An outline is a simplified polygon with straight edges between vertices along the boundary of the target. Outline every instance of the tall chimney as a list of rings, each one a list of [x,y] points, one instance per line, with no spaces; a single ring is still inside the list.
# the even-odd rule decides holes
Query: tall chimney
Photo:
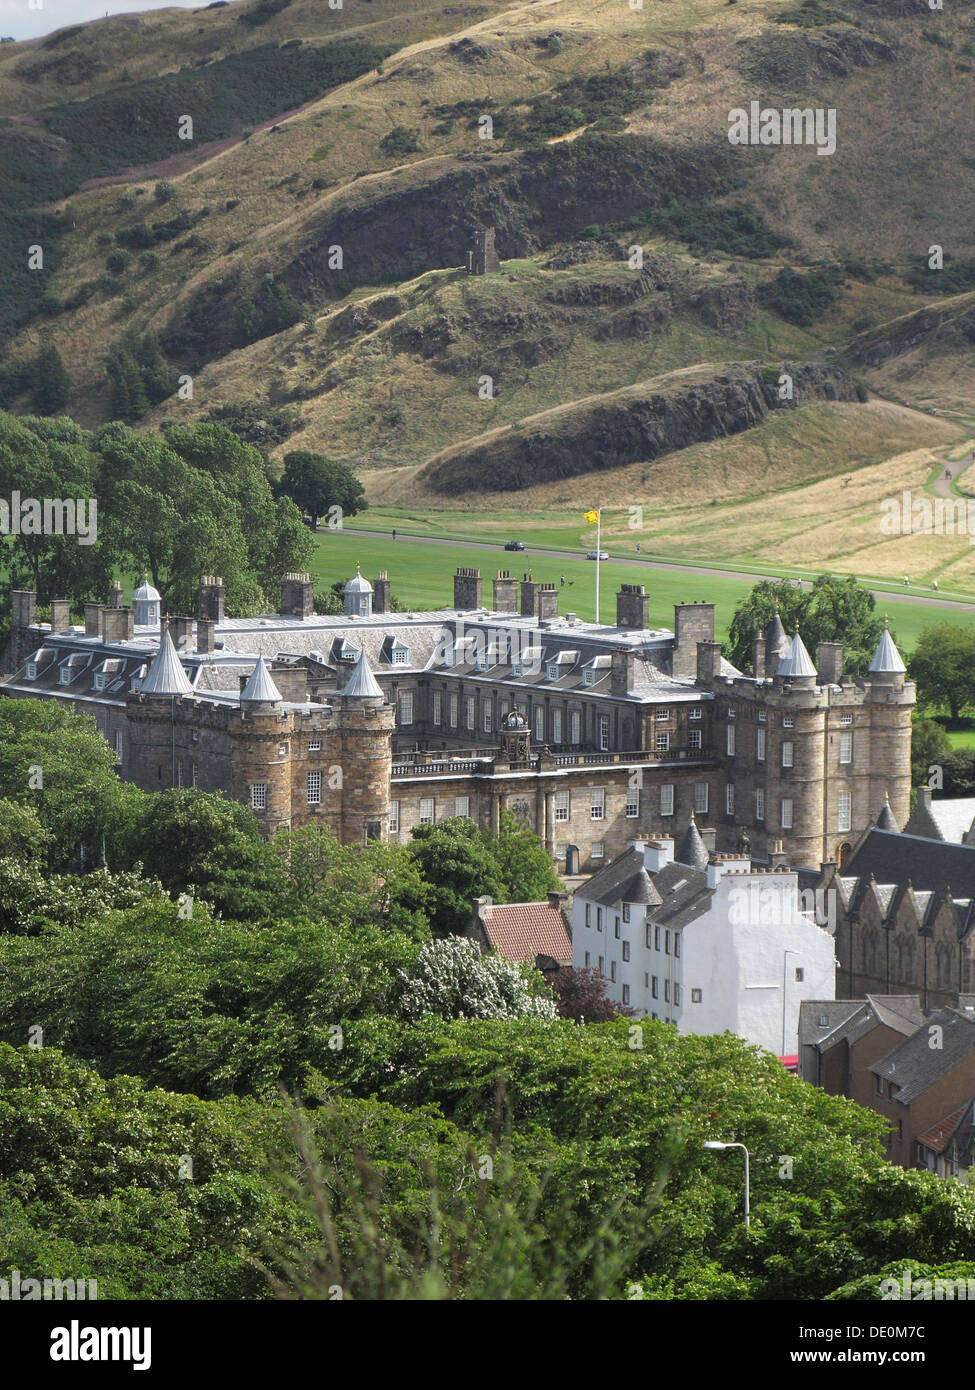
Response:
[[[841,683],[843,672],[843,647],[841,642],[825,641],[820,643],[817,652],[817,680],[820,685],[837,685]]]
[[[391,612],[391,587],[387,570],[382,570],[377,574],[373,587],[373,613],[379,613],[383,614]]]
[[[289,572],[285,574],[281,582],[280,615],[304,619],[314,613],[313,583],[308,573]],[[210,616],[208,613],[200,616]]]
[[[499,570],[493,584],[493,611],[504,613],[518,613],[518,581],[507,571]]]
[[[455,609],[462,610],[480,609],[483,605],[483,583],[479,568],[464,567],[458,566],[453,581],[453,605]]]
[[[208,575],[201,578],[198,594],[198,617],[207,618],[219,623],[224,620],[224,607],[225,597],[223,579],[219,576]]]

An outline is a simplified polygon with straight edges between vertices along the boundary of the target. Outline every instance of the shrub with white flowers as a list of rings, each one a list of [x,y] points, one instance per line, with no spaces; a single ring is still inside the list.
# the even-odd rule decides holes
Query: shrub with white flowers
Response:
[[[529,1017],[549,1020],[556,1017],[555,1001],[538,995],[541,978],[533,966],[515,964],[495,955],[483,956],[475,940],[461,937],[450,937],[424,944],[411,970],[399,972],[405,984],[401,1005],[404,1015],[411,1019],[432,1015],[441,1018],[511,1019]]]

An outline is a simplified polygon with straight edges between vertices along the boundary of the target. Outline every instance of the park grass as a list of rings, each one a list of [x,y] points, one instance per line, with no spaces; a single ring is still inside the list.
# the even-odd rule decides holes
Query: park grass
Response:
[[[529,570],[537,580],[555,583],[560,589],[560,613],[573,612],[587,621],[594,617],[595,563],[585,560],[522,554],[458,544],[437,544],[401,536],[397,524],[398,537],[365,535],[348,526],[342,531],[318,532],[316,552],[308,568],[318,589],[353,576],[357,562],[370,579],[382,568],[388,572],[394,596],[406,607],[426,611],[453,605],[453,575],[457,565],[479,567],[484,581],[484,602],[491,604],[491,582],[500,567],[520,578]],[[615,623],[616,593],[621,583],[644,583],[650,599],[650,626],[672,629],[674,603],[696,601],[714,602],[716,639],[725,641],[736,606],[752,591],[753,581],[711,573],[700,574],[657,568],[647,562],[613,562],[600,565],[600,619],[607,623]],[[877,603],[889,616],[892,633],[903,653],[911,651],[924,627],[943,620],[967,623],[975,620],[975,612],[946,611],[903,602],[893,595]],[[358,518],[363,527],[377,523],[377,516],[368,511]]]

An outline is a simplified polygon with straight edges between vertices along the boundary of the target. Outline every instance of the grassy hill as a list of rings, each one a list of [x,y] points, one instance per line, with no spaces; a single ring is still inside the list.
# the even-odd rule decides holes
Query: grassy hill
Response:
[[[937,451],[964,437],[975,336],[975,237],[965,195],[975,154],[975,16],[954,5],[932,12],[924,0],[655,0],[636,11],[617,0],[528,0],[524,3],[425,4],[420,0],[349,0],[336,12],[317,0],[246,0],[232,5],[114,17],[0,49],[0,168],[13,192],[0,222],[1,316],[6,327],[0,402],[29,411],[37,353],[56,344],[72,379],[67,411],[89,426],[111,417],[114,404],[104,357],[129,334],[157,331],[174,374],[193,377],[193,399],[168,398],[145,422],[199,416],[235,400],[295,408],[298,427],[276,448],[321,448],[363,470],[373,496],[441,505],[451,486],[496,494],[493,445],[530,434],[536,421],[580,419],[572,472],[585,473],[602,400],[679,372],[719,377],[746,365],[768,384],[788,362],[837,371],[888,398],[954,411],[953,423],[924,424],[876,405],[805,402],[738,435],[719,402],[712,437],[598,459],[600,489],[626,487],[652,463],[656,505],[675,480],[694,475],[703,497],[723,499],[732,477],[742,508],[775,494],[787,510],[796,482],[780,455],[801,428],[803,490],[855,469],[858,480],[919,449],[929,473]],[[767,107],[814,106],[836,110],[836,153],[823,158],[811,147],[729,145],[728,112],[754,100]],[[854,507],[792,531],[823,556],[882,564]],[[762,549],[745,517],[716,526],[666,509],[669,543]],[[503,273],[469,278],[461,269],[473,229],[495,225]],[[527,452],[507,468],[526,496],[559,484]],[[25,270],[24,242],[45,245],[44,271]],[[944,270],[926,268],[931,245],[943,246]],[[193,140],[179,140],[179,118],[193,117]],[[444,456],[469,463],[448,477]],[[643,267],[630,265],[630,247],[643,248]],[[903,566],[887,549],[881,571]]]

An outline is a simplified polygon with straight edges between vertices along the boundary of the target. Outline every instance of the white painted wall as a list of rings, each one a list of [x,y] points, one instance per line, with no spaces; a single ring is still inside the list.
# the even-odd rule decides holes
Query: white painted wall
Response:
[[[799,912],[798,874],[743,871],[713,864],[708,871],[715,890],[708,910],[678,933],[648,921],[645,908],[631,904],[626,922],[622,902],[601,908],[590,902],[587,927],[585,898],[575,893],[572,919],[573,965],[598,967],[600,956],[610,998],[629,1003],[637,1012],[675,1022],[681,1033],[710,1034],[730,1031],[778,1055],[798,1052],[798,1011],[802,1000],[835,998],[834,937]],[[693,990],[701,990],[701,1002],[693,1002]],[[803,980],[796,981],[796,969],[803,971]]]

